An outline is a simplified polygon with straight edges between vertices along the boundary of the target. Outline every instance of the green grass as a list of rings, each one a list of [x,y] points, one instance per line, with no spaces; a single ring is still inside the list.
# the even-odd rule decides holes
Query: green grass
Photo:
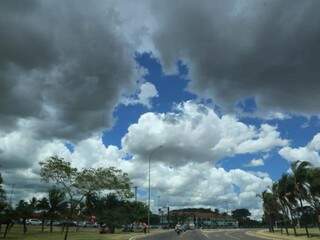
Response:
[[[294,232],[292,228],[289,228],[289,236],[286,235],[285,229],[283,229],[283,233],[282,235],[280,229],[275,230],[275,233],[271,233],[267,231],[263,231],[263,232],[260,231],[256,232],[256,234],[261,236],[270,237],[274,239],[278,239],[291,240],[291,239],[298,240],[312,239],[313,240],[320,240],[320,232],[318,228],[309,228],[309,232],[311,236],[311,238],[307,238],[305,230],[305,228],[297,228],[297,235],[299,236],[294,236]]]
[[[23,234],[22,225],[15,225],[8,234],[6,239],[11,240],[64,240],[64,233],[62,233],[60,227],[55,227],[53,233],[49,233],[49,227],[45,227],[45,232],[41,232],[41,227],[28,226],[28,232],[25,234]],[[92,228],[84,229],[80,229],[77,233],[74,228],[70,228],[69,236],[68,240],[127,240],[131,237],[141,235],[141,233],[124,233],[118,232],[114,234],[99,234],[98,229],[90,229]],[[3,236],[4,226],[2,226],[2,231],[0,235],[2,237]]]

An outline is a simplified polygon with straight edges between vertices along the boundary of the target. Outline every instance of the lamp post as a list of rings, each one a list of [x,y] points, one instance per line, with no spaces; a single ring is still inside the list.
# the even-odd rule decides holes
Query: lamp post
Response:
[[[151,159],[155,152],[161,148],[162,148],[162,145],[161,145],[157,147],[150,152],[148,160],[148,231],[150,234],[150,217],[151,207],[150,203],[151,195]]]

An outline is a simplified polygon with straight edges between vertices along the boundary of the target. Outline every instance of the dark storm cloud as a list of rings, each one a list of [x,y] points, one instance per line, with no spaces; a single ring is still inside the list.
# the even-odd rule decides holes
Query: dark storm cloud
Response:
[[[157,1],[152,8],[158,26],[154,32],[153,37],[154,44],[159,51],[162,61],[166,67],[170,67],[180,58],[189,63],[191,75],[190,89],[203,96],[211,97],[220,104],[227,108],[233,107],[236,102],[246,97],[254,96],[258,104],[262,109],[286,111],[307,114],[318,114],[320,109],[320,58],[320,17],[319,13],[320,1],[294,1],[290,0],[278,1],[269,0],[261,1],[252,0],[244,1],[223,0],[209,1],[169,1]]]
[[[44,136],[52,137],[79,138],[87,135],[91,132],[112,125],[112,111],[122,93],[133,86],[136,72],[132,48],[124,39],[119,29],[120,23],[113,8],[106,3],[98,1],[91,2],[85,1],[30,1],[26,2],[9,0],[0,2],[0,33],[1,37],[0,48],[0,120],[2,128],[15,127],[17,120],[23,118],[31,120],[29,124]]]

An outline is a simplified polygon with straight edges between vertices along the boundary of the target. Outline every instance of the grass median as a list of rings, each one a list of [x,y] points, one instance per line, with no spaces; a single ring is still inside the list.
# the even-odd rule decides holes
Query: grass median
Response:
[[[23,230],[21,225],[15,225],[8,234],[6,239],[11,240],[64,240],[64,233],[62,232],[60,227],[55,227],[52,233],[49,232],[49,228],[46,228],[44,232],[41,231],[41,227],[29,226],[27,234],[23,234]],[[131,237],[145,235],[142,233],[124,233],[119,230],[114,234],[100,234],[98,229],[94,228],[80,228],[77,232],[75,227],[70,229],[68,240],[127,240],[131,238]],[[0,239],[2,239],[4,228],[2,228],[2,232],[0,234]],[[152,230],[152,233],[155,233],[161,230]]]
[[[268,239],[290,240],[304,240],[308,239],[316,240],[320,240],[320,232],[318,228],[311,228],[310,227],[309,232],[311,236],[312,237],[308,238],[306,235],[305,229],[303,228],[298,228],[296,229],[297,233],[297,236],[294,235],[294,233],[293,229],[290,228],[289,231],[289,237],[286,233],[285,229],[283,229],[283,233],[281,235],[281,231],[278,229],[273,233],[270,232],[266,230],[250,231],[249,233],[259,237],[262,237]]]

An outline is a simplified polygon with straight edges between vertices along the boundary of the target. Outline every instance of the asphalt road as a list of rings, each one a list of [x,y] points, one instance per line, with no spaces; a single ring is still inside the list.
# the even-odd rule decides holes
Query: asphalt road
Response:
[[[262,238],[255,237],[247,235],[246,232],[248,230],[235,229],[237,230],[215,230],[211,231],[191,230],[187,231],[179,235],[178,235],[173,231],[162,233],[155,235],[153,235],[147,236],[141,239],[146,240],[262,240]]]

